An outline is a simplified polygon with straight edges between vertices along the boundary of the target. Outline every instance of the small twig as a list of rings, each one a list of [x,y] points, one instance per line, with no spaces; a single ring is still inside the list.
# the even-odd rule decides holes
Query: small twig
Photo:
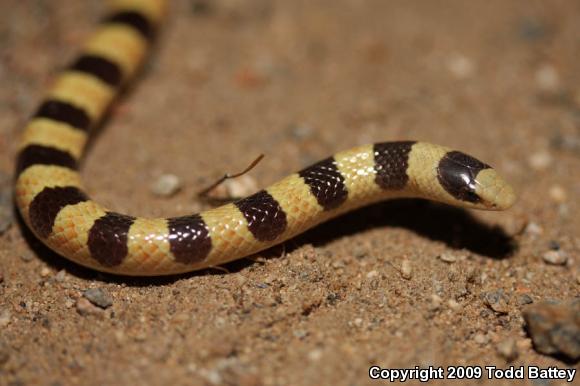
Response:
[[[260,154],[251,164],[242,171],[238,173],[232,174],[227,173],[222,177],[208,187],[198,192],[197,196],[202,199],[207,199],[210,192],[220,185],[226,180],[239,177],[249,172],[264,158],[264,154]]]

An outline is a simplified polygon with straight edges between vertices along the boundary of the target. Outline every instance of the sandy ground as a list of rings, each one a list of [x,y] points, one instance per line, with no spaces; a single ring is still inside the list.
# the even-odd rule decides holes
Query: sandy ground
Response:
[[[505,213],[472,212],[418,201],[389,202],[355,212],[250,259],[199,273],[164,279],[119,278],[83,269],[42,248],[16,220],[0,237],[0,385],[206,384],[257,385],[383,384],[368,378],[368,368],[374,364],[387,368],[459,365],[530,365],[578,368],[573,360],[538,353],[526,331],[521,311],[545,300],[567,301],[579,297],[580,87],[579,3],[568,1],[450,1],[438,2],[362,0],[249,0],[175,1],[153,57],[140,80],[117,105],[86,157],[83,174],[88,189],[98,201],[117,211],[150,216],[173,216],[207,208],[194,197],[196,192],[225,171],[237,171],[262,152],[267,158],[250,174],[262,187],[316,160],[357,144],[406,138],[425,140],[461,149],[495,166],[521,193],[517,205]],[[10,179],[19,132],[59,67],[69,62],[104,10],[102,1],[1,0],[0,15],[0,172]],[[164,173],[177,174],[184,187],[171,199],[153,196],[149,185]],[[83,299],[84,290],[98,288],[113,304],[103,310]],[[545,262],[546,255],[562,259],[561,266]],[[534,386],[565,383],[527,380]]]

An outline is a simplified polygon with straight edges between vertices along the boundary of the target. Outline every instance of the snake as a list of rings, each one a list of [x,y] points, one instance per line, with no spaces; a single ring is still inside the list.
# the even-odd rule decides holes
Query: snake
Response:
[[[166,12],[167,4],[161,0],[113,0],[94,32],[89,37],[79,55],[55,77],[40,105],[27,121],[17,149],[15,176],[15,203],[27,227],[50,249],[72,261],[98,271],[131,276],[157,276],[181,273],[212,267],[252,255],[285,241],[323,222],[366,205],[393,198],[421,198],[461,207],[488,210],[504,210],[510,208],[517,198],[514,189],[489,165],[463,152],[426,142],[405,140],[370,144],[339,152],[246,197],[194,214],[168,218],[142,218],[112,211],[91,200],[82,185],[79,167],[92,128],[100,122],[125,85],[136,75],[147,56]]]

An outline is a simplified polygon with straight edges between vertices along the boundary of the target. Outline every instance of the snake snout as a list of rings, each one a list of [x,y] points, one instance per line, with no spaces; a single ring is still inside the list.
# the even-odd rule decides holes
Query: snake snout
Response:
[[[481,199],[481,203],[486,209],[493,210],[505,210],[511,207],[516,201],[517,197],[513,188],[493,169],[489,168],[479,172],[475,179],[476,183],[475,192]]]

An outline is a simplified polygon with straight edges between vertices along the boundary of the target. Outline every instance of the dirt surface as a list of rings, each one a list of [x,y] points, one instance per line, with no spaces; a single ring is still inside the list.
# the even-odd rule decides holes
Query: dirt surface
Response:
[[[263,254],[217,269],[171,278],[120,278],[83,269],[42,248],[16,220],[0,238],[0,385],[206,384],[259,385],[382,384],[368,378],[368,367],[403,368],[456,365],[530,365],[579,368],[573,360],[537,353],[524,327],[523,310],[544,300],[567,301],[579,297],[580,87],[579,3],[570,1],[447,1],[441,2],[362,0],[249,0],[184,1],[175,1],[153,57],[139,81],[116,106],[106,125],[99,131],[86,158],[83,173],[87,188],[97,200],[116,211],[147,216],[172,216],[206,209],[194,194],[224,172],[239,170],[262,152],[267,158],[250,174],[262,187],[323,157],[358,144],[407,138],[435,142],[465,151],[496,167],[519,191],[519,202],[510,211],[499,213],[472,212],[418,201],[391,202],[363,209],[326,224]],[[70,61],[105,9],[101,1],[1,0],[0,11],[0,172],[11,177],[18,135],[58,69]],[[151,183],[166,172],[178,176],[184,188],[170,199],[151,194]],[[535,385],[566,383],[526,380]]]

